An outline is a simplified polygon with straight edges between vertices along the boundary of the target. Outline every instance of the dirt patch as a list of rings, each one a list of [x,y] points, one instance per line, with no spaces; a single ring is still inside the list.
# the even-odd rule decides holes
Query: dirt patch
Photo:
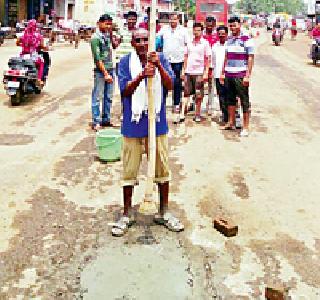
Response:
[[[60,184],[65,185],[76,185],[80,183],[89,176],[90,172],[90,166],[95,162],[93,153],[94,149],[94,137],[90,136],[83,139],[75,145],[68,155],[64,156],[59,162],[55,164],[54,169],[54,177],[60,179]]]
[[[197,206],[199,209],[199,213],[203,216],[205,216],[213,220],[217,217],[221,217],[226,219],[232,221],[233,215],[227,208],[223,207],[223,200],[220,200],[218,195],[216,194],[214,190],[207,190],[206,193],[198,203]]]
[[[221,129],[221,132],[225,139],[225,140],[230,141],[236,142],[240,142],[240,130],[225,130]]]
[[[228,182],[232,185],[234,190],[233,191],[236,196],[244,200],[249,199],[249,188],[246,183],[243,174],[240,172],[236,171],[229,175]]]
[[[72,101],[79,100],[79,98],[87,97],[86,94],[90,95],[90,86],[86,85],[86,86],[75,87],[69,90],[61,99],[62,100]],[[84,95],[85,93],[85,97]]]
[[[83,183],[85,183],[85,187],[86,191],[98,191],[101,193],[107,192],[108,188],[116,183],[120,179],[121,166],[121,162],[109,163],[102,163],[98,160],[96,152],[95,141],[95,136],[89,136],[84,138],[75,145],[68,154],[61,158],[61,160],[54,165],[54,180],[60,185],[73,187]]]
[[[267,133],[268,131],[268,129],[266,125],[262,123],[262,118],[256,115],[252,115],[254,116],[251,116],[251,127],[254,131],[263,133]]]
[[[311,141],[312,139],[312,137],[308,134],[305,132],[300,131],[296,130],[298,131],[294,131],[293,130],[292,135],[294,135],[294,138],[296,142],[300,144],[304,144]]]
[[[59,134],[59,136],[63,137],[68,134],[71,133],[72,133],[78,130],[83,129],[84,125],[85,124],[86,124],[88,119],[90,118],[90,114],[88,112],[81,115],[81,116],[74,121],[72,125],[65,127]]]
[[[255,253],[264,265],[265,277],[259,279],[260,283],[272,281],[276,280],[280,273],[280,262],[278,256],[284,257],[293,267],[295,272],[300,276],[303,282],[315,288],[320,288],[320,277],[317,275],[320,268],[320,251],[313,251],[305,246],[303,242],[296,240],[285,234],[278,234],[276,239],[265,241],[255,240],[251,241],[250,246],[251,250]],[[286,284],[286,286],[293,289],[292,282]]]
[[[81,183],[85,179],[89,177],[90,171],[89,169],[94,162],[94,158],[85,154],[80,154],[78,155],[72,155],[64,156],[59,162],[55,164],[54,171],[54,177],[59,179],[59,184],[67,186],[74,186]]]
[[[30,135],[18,134],[0,134],[0,145],[13,146],[20,145],[24,145],[32,143],[34,141],[34,137]]]
[[[43,297],[47,299],[72,299],[81,293],[80,286],[80,275],[84,265],[90,262],[94,257],[99,244],[99,235],[109,236],[107,230],[107,222],[112,219],[113,210],[119,208],[111,207],[94,211],[89,208],[78,208],[72,203],[67,201],[60,191],[44,187],[37,190],[27,202],[31,205],[30,210],[18,214],[14,219],[13,226],[19,233],[9,241],[9,249],[5,252],[0,253],[0,285],[2,289],[0,293],[0,299],[16,298],[17,294],[29,297]],[[26,286],[19,284],[19,280],[23,278],[25,269],[36,269],[36,281]]]
[[[241,259],[243,252],[240,246],[236,244],[231,240],[227,240],[225,244],[225,248],[227,252],[231,255],[232,259],[232,267],[234,271],[234,273],[236,273],[241,270],[240,269]]]
[[[13,123],[18,126],[22,126],[26,123],[33,123],[38,120],[51,113],[57,111],[62,103],[66,101],[73,101],[73,104],[78,105],[83,104],[86,98],[83,92],[88,91],[89,87],[87,85],[82,87],[76,87],[69,90],[64,96],[54,97],[49,97],[41,98],[42,102],[40,106],[33,107],[32,112],[25,118]]]
[[[27,123],[34,123],[34,122],[55,111],[58,110],[61,101],[61,97],[48,97],[48,99],[47,100],[43,102],[42,107],[43,108],[39,107],[34,108],[30,114],[25,118],[16,122],[14,122],[14,125],[21,126],[25,125]]]
[[[169,137],[169,164],[171,172],[171,179],[170,192],[176,193],[179,192],[180,184],[182,180],[186,178],[186,176],[182,174],[183,168],[183,164],[179,163],[179,158],[173,155],[174,151],[180,146],[187,143],[189,141],[190,137],[191,136],[176,137],[178,136],[171,136],[173,137]]]

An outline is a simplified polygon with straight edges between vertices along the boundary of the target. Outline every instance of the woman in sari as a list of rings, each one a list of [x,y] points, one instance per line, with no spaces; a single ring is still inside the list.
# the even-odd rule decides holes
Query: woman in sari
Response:
[[[37,29],[37,25],[36,20],[30,20],[27,25],[26,29],[21,37],[17,39],[17,45],[22,47],[21,56],[29,54],[34,61],[36,65],[38,72],[38,83],[43,86],[42,76],[43,78],[44,65],[44,61],[42,57],[37,53],[42,49],[47,49],[44,45],[42,36]]]

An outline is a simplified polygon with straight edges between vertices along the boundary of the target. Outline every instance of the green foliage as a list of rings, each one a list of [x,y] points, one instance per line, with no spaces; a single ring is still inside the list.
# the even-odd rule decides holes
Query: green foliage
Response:
[[[176,9],[174,10],[180,11],[187,12],[189,17],[191,17],[195,15],[195,0],[173,0],[174,5]]]
[[[276,12],[285,12],[289,14],[295,14],[304,11],[305,5],[303,0],[241,0],[237,2],[236,8],[245,13],[253,14],[263,12],[267,13]]]

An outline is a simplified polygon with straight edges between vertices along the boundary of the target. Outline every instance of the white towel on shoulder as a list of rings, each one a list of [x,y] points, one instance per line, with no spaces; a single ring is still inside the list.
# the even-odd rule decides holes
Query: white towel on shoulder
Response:
[[[131,121],[134,122],[139,123],[140,119],[141,119],[142,113],[148,113],[148,95],[147,86],[144,79],[142,80],[139,85],[136,89],[132,96],[132,116]],[[153,92],[155,104],[155,108],[156,120],[160,122],[160,115],[162,100],[162,87],[161,76],[158,70],[156,68],[155,76],[153,82]],[[132,50],[130,57],[130,70],[132,79],[136,78],[143,70],[142,65],[138,56],[136,52]]]

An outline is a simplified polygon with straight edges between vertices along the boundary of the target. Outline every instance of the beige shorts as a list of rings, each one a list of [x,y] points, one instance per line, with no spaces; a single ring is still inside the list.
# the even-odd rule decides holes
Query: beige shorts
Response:
[[[123,171],[122,186],[133,186],[138,184],[137,178],[141,162],[144,149],[148,149],[147,144],[147,138],[133,138],[123,137],[123,151],[122,155],[123,167]],[[169,161],[168,154],[168,140],[167,135],[161,135],[156,138],[156,154],[155,181],[157,183],[161,183],[168,182],[170,179]]]

